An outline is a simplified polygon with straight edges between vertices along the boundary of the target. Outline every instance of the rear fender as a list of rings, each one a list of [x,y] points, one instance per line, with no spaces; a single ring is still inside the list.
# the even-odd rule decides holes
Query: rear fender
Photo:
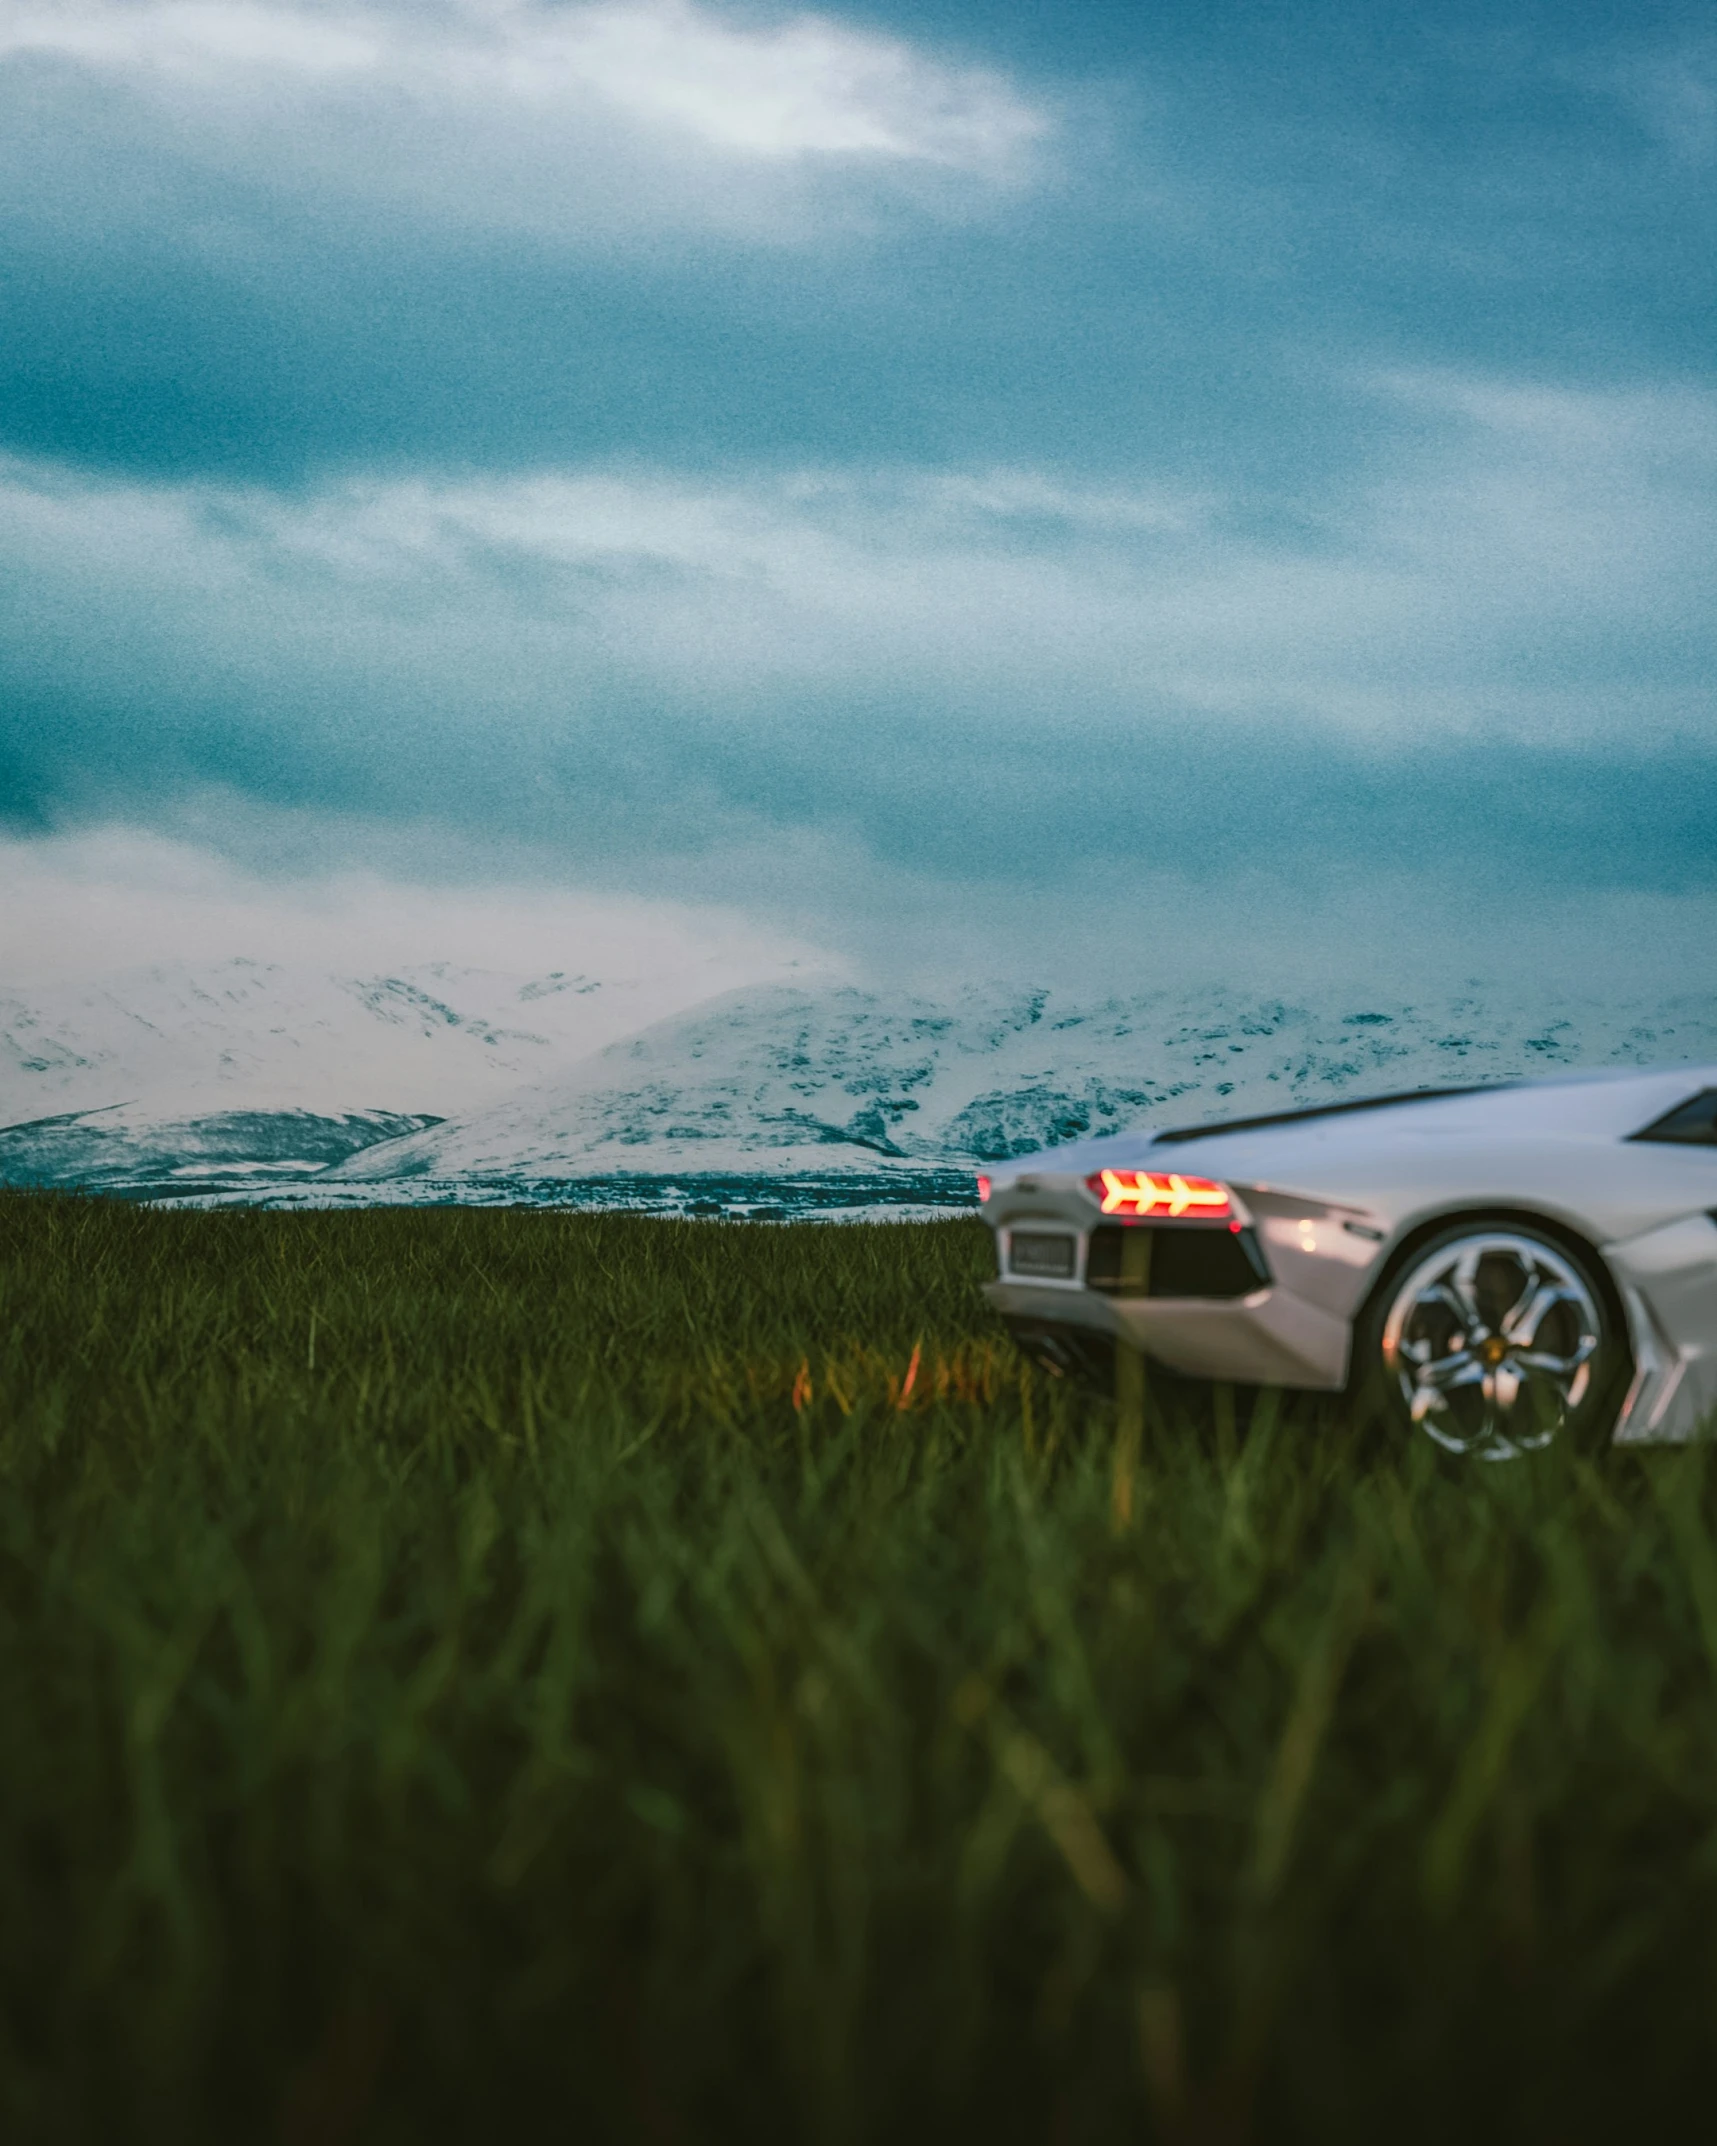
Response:
[[[1615,1435],[1618,1443],[1679,1443],[1710,1430],[1717,1407],[1717,1220],[1702,1214],[1684,1218],[1604,1250],[1626,1307],[1635,1370]]]
[[[1391,1245],[1354,1320],[1356,1333],[1363,1327],[1380,1301],[1424,1246],[1450,1229],[1473,1222],[1533,1231],[1577,1256],[1598,1285],[1614,1330],[1626,1338],[1630,1349],[1630,1376],[1637,1370],[1638,1358],[1633,1319],[1608,1252],[1561,1219],[1538,1210],[1471,1203],[1416,1220],[1411,1228]],[[1366,1372],[1356,1359],[1350,1378],[1350,1389]]]

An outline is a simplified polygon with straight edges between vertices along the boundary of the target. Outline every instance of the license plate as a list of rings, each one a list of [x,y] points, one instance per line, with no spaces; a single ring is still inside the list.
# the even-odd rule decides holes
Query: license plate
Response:
[[[1014,1231],[1010,1241],[1009,1265],[1011,1273],[1035,1278],[1056,1279],[1071,1279],[1076,1271],[1076,1241],[1070,1234]]]

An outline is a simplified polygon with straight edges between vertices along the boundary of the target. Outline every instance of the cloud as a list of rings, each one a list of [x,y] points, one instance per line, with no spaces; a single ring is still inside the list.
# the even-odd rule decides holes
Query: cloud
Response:
[[[1652,50],[1635,47],[1586,70],[1588,81],[1619,96],[1649,133],[1687,165],[1706,168],[1717,160],[1717,39],[1708,35]]]
[[[1472,872],[1398,840],[1390,857],[1357,859],[1328,843],[1315,876],[1294,876],[1267,845],[1214,876],[1185,854],[1089,861],[1052,883],[960,884],[906,859],[883,874],[850,830],[778,835],[750,856],[730,849],[691,871],[652,870],[680,892],[637,894],[547,854],[449,840],[447,829],[327,820],[204,798],[172,835],[121,817],[60,835],[0,838],[0,987],[26,994],[147,968],[206,970],[232,960],[277,964],[293,977],[386,975],[445,963],[453,970],[602,981],[573,1007],[583,1050],[740,983],[862,981],[944,994],[976,979],[1044,980],[1089,999],[1165,986],[1223,986],[1272,994],[1371,989],[1422,996],[1488,978],[1492,983],[1668,995],[1701,988],[1705,972],[1689,951],[1709,943],[1717,918],[1717,890],[1619,886],[1599,871],[1541,884]]]
[[[142,130],[174,164],[207,167],[313,204],[378,205],[455,227],[528,231],[585,245],[612,231],[667,224],[778,238],[802,235],[829,186],[1006,187],[1022,181],[1051,129],[1050,116],[994,71],[944,61],[919,46],[811,13],[743,17],[691,0],[637,0],[553,7],[534,0],[448,0],[448,5],[317,5],[314,0],[5,0],[0,6],[0,69],[10,62],[16,123],[57,163],[68,135],[110,153],[128,128]]]
[[[1053,944],[1069,918],[1104,919],[1118,961],[1129,928],[1211,944],[1208,910],[1263,945],[1366,928],[1436,913],[1437,962],[1459,964],[1501,917],[1610,912],[1621,896],[1704,899],[1717,860],[1717,748],[1707,576],[1717,399],[1688,391],[1579,393],[1494,379],[1423,373],[1366,383],[1362,401],[1391,422],[1364,469],[1305,494],[1292,521],[1260,528],[1247,500],[1044,468],[836,469],[780,474],[599,467],[509,476],[367,476],[300,489],[124,482],[14,460],[0,469],[0,808],[14,830],[39,836],[120,821],[312,879],[382,860],[398,880],[603,885],[776,916],[823,944],[884,950],[934,913],[956,937]]]
[[[364,866],[268,873],[239,865],[210,846],[120,822],[46,839],[0,838],[0,978],[10,987],[78,979],[168,963],[209,964],[238,958],[355,976],[433,962],[498,969],[521,977],[570,970],[632,987],[585,1012],[599,1042],[742,982],[839,977],[838,963],[802,937],[757,923],[730,906],[635,897],[511,880],[505,873],[433,883],[404,870],[384,831]]]
[[[1393,407],[1395,436],[1367,470],[1302,501],[1294,528],[1252,529],[1242,501],[1028,470],[829,470],[716,479],[638,468],[346,479],[295,493],[213,484],[116,483],[15,460],[0,470],[0,559],[18,595],[4,625],[14,683],[73,684],[94,702],[130,699],[134,686],[220,709],[222,723],[264,726],[286,754],[309,708],[361,707],[378,742],[511,725],[521,742],[590,729],[640,703],[671,711],[691,734],[809,722],[820,702],[863,703],[949,725],[1102,738],[1144,718],[1330,733],[1378,748],[1459,736],[1583,747],[1713,742],[1707,563],[1716,537],[1717,397],[1703,391],[1573,392],[1416,374],[1371,385]]]
[[[1170,10],[1102,17],[808,12],[777,0],[0,0],[0,167],[8,312],[0,495],[0,821],[43,841],[117,823],[319,883],[367,861],[402,885],[603,881],[909,939],[930,914],[1172,918],[1182,941],[1220,890],[1229,921],[1277,912],[1293,874],[1371,915],[1395,866],[1462,879],[1475,917],[1628,889],[1673,902],[1717,881],[1711,591],[1717,400],[1707,388],[1695,225],[1711,80],[1704,46],[1597,44],[1581,24],[1415,23],[1368,38]],[[1418,879],[1391,914],[1438,916]]]

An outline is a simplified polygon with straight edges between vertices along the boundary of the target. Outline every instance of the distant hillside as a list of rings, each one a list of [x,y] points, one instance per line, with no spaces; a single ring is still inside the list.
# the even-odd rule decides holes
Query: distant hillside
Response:
[[[1522,1076],[1562,1066],[1717,1058],[1717,993],[1656,1002],[1578,1002],[1521,988],[1321,1006],[1216,989],[1151,992],[1082,1006],[1048,989],[964,988],[942,1003],[839,987],[740,989],[589,1051],[591,979],[508,980],[441,968],[367,982],[302,978],[247,963],[208,974],[164,972],[86,996],[54,1023],[13,999],[3,1041],[30,1079],[76,1098],[0,1130],[0,1183],[73,1184],[150,1196],[293,1202],[604,1200],[698,1211],[819,1211],[965,1201],[974,1165],[1143,1122],[1184,1123],[1360,1093]],[[436,1068],[479,1089],[479,1108],[426,1109],[421,1092]]]
[[[85,983],[0,989],[0,1125],[143,1099],[169,1110],[279,1107],[336,1113],[373,1107],[434,1114],[477,1107],[642,1025],[660,1003],[632,987],[569,971],[540,976],[507,975],[443,962],[379,976],[336,975],[274,963],[233,960],[205,965],[164,965]],[[694,982],[680,1002],[699,996]]]
[[[324,1115],[296,1110],[219,1112],[199,1117],[164,1118],[134,1106],[59,1115],[0,1128],[0,1184],[25,1188],[64,1188],[168,1197],[188,1191],[247,1192],[318,1176],[370,1145],[418,1132],[440,1121],[428,1117],[379,1112]]]
[[[544,1190],[555,1181],[642,1174],[823,1173],[835,1168],[914,1181],[926,1170],[961,1168],[1150,1120],[1181,1123],[1369,1091],[1512,1077],[1563,1066],[1717,1056],[1717,994],[1646,1007],[1534,1006],[1515,993],[1499,1005],[1476,993],[1436,1002],[1369,1003],[1334,1013],[1226,992],[1157,993],[1080,1008],[1045,990],[963,993],[947,1004],[886,998],[849,988],[811,992],[773,988],[732,993],[597,1053],[559,1080],[525,1089],[488,1110],[365,1150],[329,1176],[347,1187],[517,1183]]]

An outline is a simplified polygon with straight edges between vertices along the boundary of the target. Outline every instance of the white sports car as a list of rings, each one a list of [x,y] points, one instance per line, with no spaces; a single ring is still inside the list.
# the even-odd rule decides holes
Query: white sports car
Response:
[[[1020,1158],[979,1179],[980,1201],[998,1240],[998,1277],[986,1291],[1025,1349],[1055,1369],[1103,1373],[1119,1344],[1194,1378],[1355,1393],[1456,1453],[1502,1459],[1556,1440],[1684,1441],[1717,1412],[1717,1068],[1602,1072],[1494,1087],[1414,1092],[1177,1130],[1142,1129]]]

